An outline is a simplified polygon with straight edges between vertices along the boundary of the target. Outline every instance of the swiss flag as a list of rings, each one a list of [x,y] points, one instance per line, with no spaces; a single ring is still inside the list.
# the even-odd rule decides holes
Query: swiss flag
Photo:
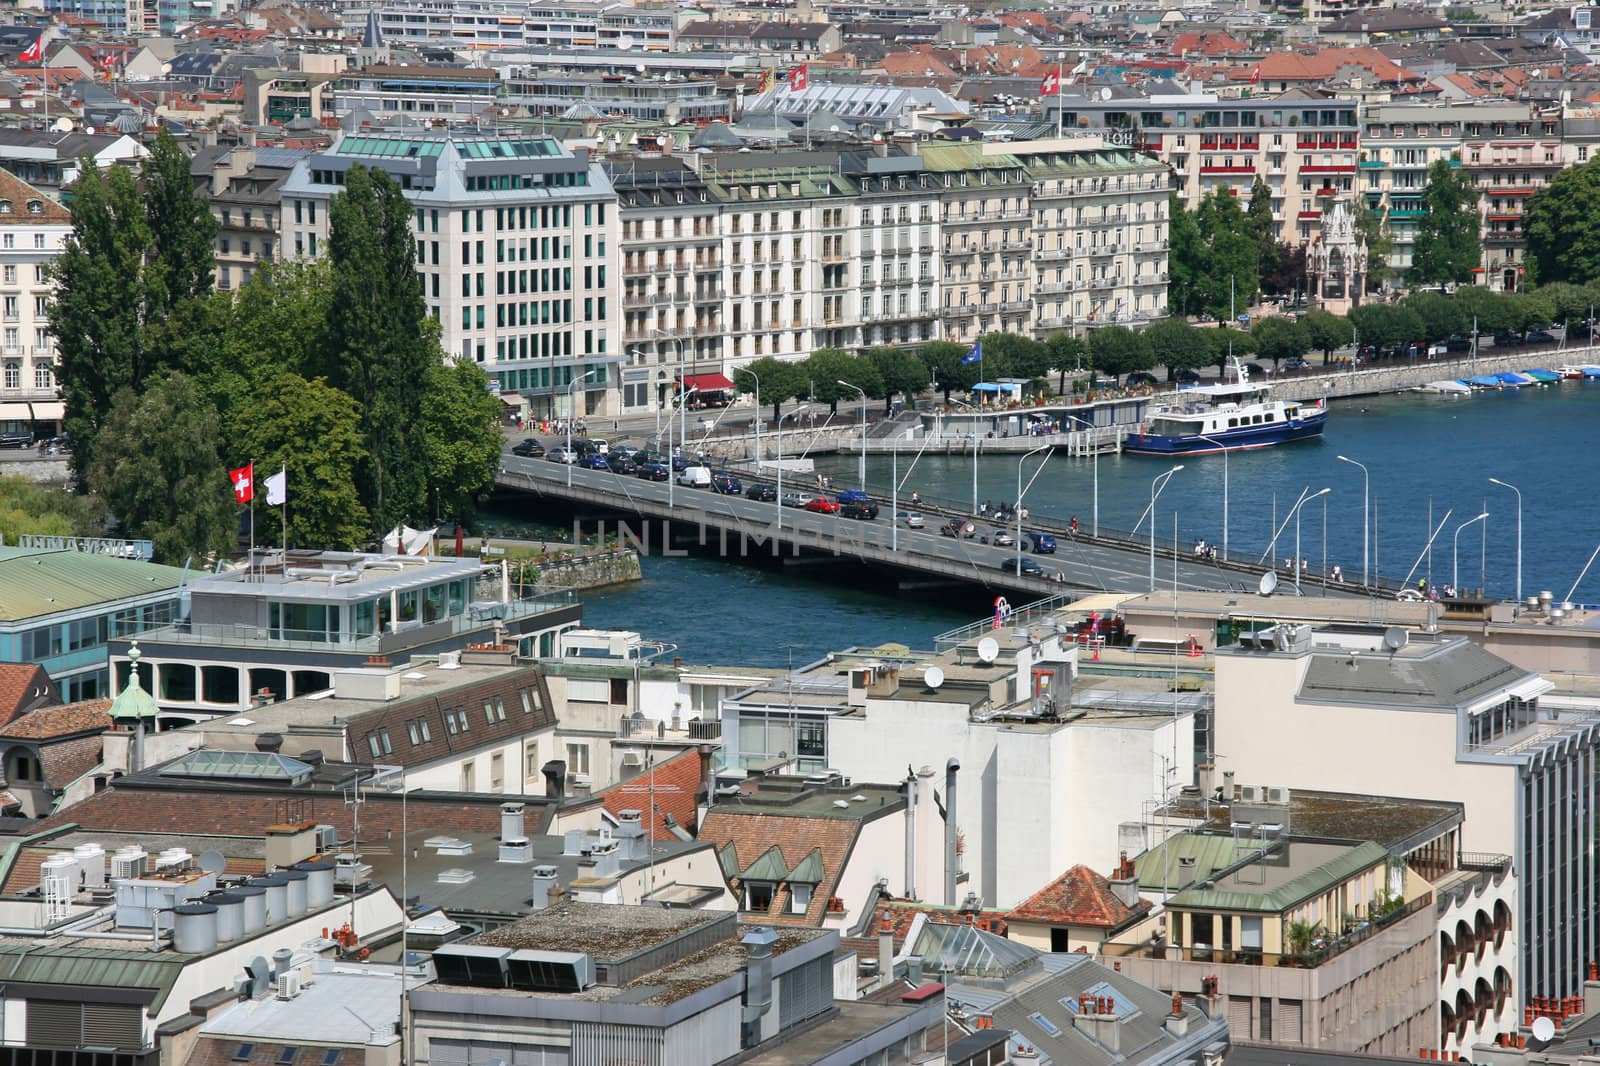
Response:
[[[1041,96],[1056,95],[1060,93],[1061,83],[1059,71],[1052,71],[1044,77],[1039,91]]]
[[[30,46],[19,54],[19,62],[24,63],[38,62],[43,58],[42,41],[42,33]]]
[[[809,87],[809,79],[808,64],[801,64],[789,73],[789,91],[803,91]]]
[[[1249,84],[1253,86],[1259,83],[1261,75],[1261,68],[1259,63],[1254,69],[1249,79]]]
[[[243,504],[252,502],[253,496],[253,462],[241,468],[230,470],[229,475],[237,503]]]

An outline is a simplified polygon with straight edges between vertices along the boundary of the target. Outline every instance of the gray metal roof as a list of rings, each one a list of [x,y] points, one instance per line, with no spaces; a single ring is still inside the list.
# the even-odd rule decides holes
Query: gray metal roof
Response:
[[[1538,680],[1538,675],[1513,664],[1467,640],[1452,640],[1437,644],[1413,642],[1393,654],[1314,649],[1298,694],[1300,702],[1375,704],[1420,709],[1452,710],[1473,704],[1520,685]]]
[[[394,1029],[399,1016],[398,979],[391,973],[353,973],[336,970],[317,974],[313,993],[286,1000],[272,995],[235,1004],[209,1017],[200,1027],[201,1036],[300,1044],[346,1044],[358,1047],[374,1043],[381,1045],[398,1040]]]

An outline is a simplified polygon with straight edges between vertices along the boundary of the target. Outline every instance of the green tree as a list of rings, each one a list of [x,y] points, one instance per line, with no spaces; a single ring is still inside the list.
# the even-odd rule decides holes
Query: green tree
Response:
[[[1305,332],[1299,324],[1291,319],[1279,315],[1262,319],[1253,326],[1252,333],[1258,354],[1273,361],[1275,370],[1283,359],[1302,357],[1309,349],[1309,343]]]
[[[1438,160],[1430,166],[1422,198],[1424,215],[1418,225],[1409,280],[1415,284],[1454,284],[1471,281],[1473,269],[1481,266],[1480,219],[1477,210],[1478,194],[1466,173],[1446,160]]]
[[[354,474],[363,459],[360,412],[352,399],[320,378],[309,380],[284,371],[268,381],[250,397],[253,416],[246,422],[237,446],[254,460],[259,495],[256,538],[259,543],[278,543],[282,537],[277,515],[263,508],[266,477],[285,469],[289,545],[353,549],[369,538],[369,518],[359,499]]]
[[[881,397],[883,385],[876,369],[869,360],[838,349],[824,348],[814,351],[802,365],[808,381],[809,394],[819,402],[829,404],[831,412],[837,413],[839,401],[859,398],[856,388],[860,389],[869,397]],[[840,382],[856,386],[852,388]]]
[[[1393,236],[1386,214],[1373,207],[1365,207],[1355,211],[1355,222],[1357,234],[1368,250],[1364,283],[1366,291],[1375,291],[1395,273],[1390,261],[1393,253]]]
[[[1461,286],[1456,289],[1452,298],[1460,309],[1465,330],[1475,330],[1483,334],[1493,334],[1512,329],[1511,309],[1504,295],[1480,286]]]
[[[162,127],[141,167],[141,182],[151,245],[144,279],[148,289],[149,315],[156,320],[165,320],[183,301],[206,297],[212,290],[215,264],[213,248],[216,226],[206,200],[196,194],[190,159],[168,129]]]
[[[1528,202],[1526,227],[1528,239],[1527,269],[1530,283],[1570,282],[1587,285],[1600,279],[1600,155],[1583,164],[1563,169]]]
[[[1230,357],[1243,358],[1256,352],[1256,342],[1252,335],[1231,327],[1200,330],[1211,349],[1212,355],[1211,362],[1225,372]]]
[[[1246,213],[1247,226],[1256,246],[1256,267],[1258,277],[1263,278],[1278,271],[1280,258],[1280,250],[1276,235],[1276,225],[1272,217],[1271,190],[1259,176],[1253,181]]]
[[[40,483],[20,475],[0,475],[0,534],[7,543],[15,543],[19,536],[31,534],[57,536],[97,536],[103,532],[105,521],[104,509],[97,498],[87,495],[75,495],[61,487]]]
[[[1166,366],[1170,380],[1176,371],[1182,369],[1196,370],[1212,363],[1211,348],[1203,335],[1206,331],[1196,328],[1180,317],[1168,317],[1154,323],[1143,333],[1152,350],[1155,365]]]
[[[1524,334],[1533,329],[1543,327],[1552,323],[1557,315],[1554,300],[1540,291],[1506,294],[1502,297],[1508,309],[1509,327],[1516,332]]]
[[[64,428],[73,441],[70,464],[80,490],[84,488],[99,437],[115,396],[126,389],[140,390],[149,371],[143,347],[144,298],[141,276],[149,229],[133,173],[121,165],[104,171],[90,164],[73,185],[73,232],[48,272],[55,289],[48,312],[59,360],[58,377],[66,408]]]
[[[354,398],[361,412],[364,456],[357,483],[375,531],[385,531],[422,512],[427,481],[427,457],[422,386],[430,366],[440,357],[415,270],[410,206],[399,187],[384,171],[356,165],[346,172],[343,191],[330,202],[328,250],[332,274],[329,365],[311,369]]]
[[[991,333],[982,338],[986,376],[991,380],[1001,377],[1011,377],[1032,380],[1044,377],[1051,368],[1049,353],[1042,342],[1012,333]]]
[[[223,551],[237,542],[237,514],[224,462],[217,449],[223,437],[218,417],[194,380],[176,371],[153,381],[142,395],[126,387],[118,393],[103,426],[87,478],[90,489],[104,499],[127,536],[153,540],[156,561],[181,564],[187,556]]]
[[[1176,309],[1177,314],[1185,317],[1200,311],[1202,303],[1198,287],[1206,253],[1195,214],[1189,211],[1175,191],[1169,195],[1169,307]]]
[[[920,354],[943,396],[944,402],[948,404],[952,390],[966,391],[979,381],[979,365],[976,361],[970,364],[963,362],[970,346],[946,341],[936,341],[922,345]]]
[[[1311,349],[1323,351],[1324,366],[1329,362],[1332,350],[1350,342],[1352,334],[1349,322],[1344,318],[1321,308],[1309,310],[1300,322],[1305,329],[1308,343]]]
[[[479,497],[491,491],[503,444],[499,426],[503,404],[489,389],[489,376],[475,363],[453,360],[434,364],[427,372],[424,421],[428,468],[428,493],[435,521],[453,519],[464,524],[475,515]]]
[[[1202,199],[1196,216],[1204,254],[1195,283],[1200,310],[1219,321],[1230,321],[1236,313],[1250,305],[1259,287],[1259,277],[1256,268],[1258,248],[1236,197],[1224,189],[1217,189]]]
[[[1559,282],[1539,286],[1533,293],[1539,297],[1548,301],[1552,309],[1551,321],[1566,323],[1585,321],[1595,301],[1595,293],[1589,286]]]
[[[1142,334],[1120,325],[1112,325],[1097,329],[1090,333],[1088,344],[1097,368],[1114,376],[1120,376],[1152,368],[1155,364],[1155,357],[1149,340]]]
[[[867,353],[867,358],[875,368],[881,381],[886,413],[891,409],[894,395],[902,395],[907,406],[912,405],[915,394],[928,386],[929,380],[928,368],[914,351],[886,346],[872,348]]]
[[[1065,331],[1050,335],[1044,342],[1048,353],[1050,368],[1059,374],[1058,393],[1066,394],[1066,376],[1069,371],[1074,372],[1089,364],[1087,347],[1082,340]]]
[[[1401,306],[1381,304],[1364,304],[1351,310],[1349,317],[1357,332],[1360,344],[1373,346],[1381,350],[1390,349],[1398,345],[1422,340],[1424,326],[1419,316]]]
[[[1433,291],[1422,291],[1407,296],[1402,302],[1402,306],[1417,315],[1422,324],[1422,339],[1430,343],[1448,338],[1464,331],[1469,327],[1463,317],[1460,304],[1453,299]]]
[[[746,366],[751,373],[734,373],[733,380],[740,391],[754,393],[756,379],[760,384],[761,401],[772,406],[772,416],[775,421],[781,416],[781,406],[784,402],[806,395],[807,377],[803,363],[778,359],[768,356],[754,360]]]

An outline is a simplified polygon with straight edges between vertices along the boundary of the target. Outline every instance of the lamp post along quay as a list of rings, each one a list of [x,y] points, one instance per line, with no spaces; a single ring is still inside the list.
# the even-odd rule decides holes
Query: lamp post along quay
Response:
[[[1341,454],[1336,456],[1336,460],[1360,467],[1364,480],[1363,503],[1363,586],[1370,588],[1369,561],[1369,548],[1371,540],[1369,531],[1370,509],[1370,480],[1367,467],[1361,462]]]
[[[1522,577],[1523,547],[1522,494],[1518,488],[1497,478],[1492,477],[1488,479],[1492,484],[1511,490],[1516,494],[1517,504],[1516,565],[1515,595],[1517,600],[1521,602],[1523,586]]]
[[[1169,480],[1185,467],[1180,463],[1152,479],[1149,512],[1150,524],[1149,565],[1149,583],[1152,594],[1156,589],[1155,562],[1156,527],[1156,513],[1155,508],[1157,500]]]

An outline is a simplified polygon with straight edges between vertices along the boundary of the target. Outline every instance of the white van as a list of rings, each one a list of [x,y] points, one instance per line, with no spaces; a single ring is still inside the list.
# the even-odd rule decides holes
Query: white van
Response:
[[[697,488],[710,488],[712,484],[711,472],[709,468],[702,466],[688,466],[677,474],[677,484]]]

